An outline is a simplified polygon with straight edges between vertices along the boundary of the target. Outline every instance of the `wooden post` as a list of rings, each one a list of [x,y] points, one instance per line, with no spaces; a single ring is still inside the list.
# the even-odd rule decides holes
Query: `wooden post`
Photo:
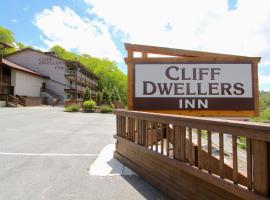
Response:
[[[142,52],[142,58],[147,58],[148,56],[147,52]]]
[[[252,140],[252,144],[253,164],[253,187],[255,192],[265,196],[269,195],[269,170],[268,172],[270,160],[269,162],[268,158],[269,158],[267,146],[267,142],[256,140]]]
[[[134,68],[133,64],[129,63],[127,64],[128,66],[128,99],[127,106],[128,110],[133,110],[133,80],[134,82],[133,77],[133,68]],[[129,49],[128,54],[128,59],[132,59],[133,57],[133,51],[130,51]]]
[[[186,138],[185,137],[186,131],[185,127],[177,126],[175,126],[174,139],[175,137],[174,146],[174,158],[177,160],[184,162],[185,160],[185,142]]]
[[[253,87],[254,93],[253,91],[254,96],[255,110],[255,116],[259,116],[259,93],[258,78],[258,62],[254,61],[252,62],[253,76]]]

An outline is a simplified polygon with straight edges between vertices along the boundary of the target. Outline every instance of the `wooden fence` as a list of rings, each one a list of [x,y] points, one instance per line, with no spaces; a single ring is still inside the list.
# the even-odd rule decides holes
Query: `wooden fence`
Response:
[[[123,110],[115,110],[117,122],[116,149],[114,156],[169,196],[174,199],[268,199],[270,195],[270,126],[256,123],[207,118],[182,116]],[[244,150],[239,148],[240,142]]]

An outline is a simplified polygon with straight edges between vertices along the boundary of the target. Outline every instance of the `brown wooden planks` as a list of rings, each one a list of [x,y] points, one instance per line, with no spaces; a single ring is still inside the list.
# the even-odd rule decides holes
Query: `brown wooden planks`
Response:
[[[160,135],[161,145],[161,154],[164,154],[164,135],[162,130],[161,132],[161,137]],[[164,125],[161,126],[164,127]]]
[[[233,163],[233,180],[234,184],[238,184],[238,165],[237,150],[237,138],[236,136],[232,136],[232,147]]]
[[[202,157],[201,153],[202,151],[202,146],[201,135],[201,131],[199,128],[197,131],[197,137],[198,151],[198,168],[201,169],[202,169],[202,159],[201,161]]]
[[[245,189],[242,187],[237,186],[224,179],[221,179],[213,175],[197,169],[186,164],[156,153],[144,147],[135,144],[123,139],[119,138],[119,144],[120,148],[117,149],[118,156],[121,156],[130,162],[124,163],[143,177],[147,178],[147,175],[151,175],[156,181],[159,181],[157,185],[153,183],[153,179],[146,179],[148,180],[172,198],[175,199],[182,199],[174,192],[179,192],[184,197],[190,199],[251,199],[264,199],[263,197]],[[163,190],[165,186],[167,190]],[[133,168],[135,163],[136,168]]]
[[[207,135],[208,147],[208,169],[207,169],[210,174],[212,173],[211,166],[212,168],[212,163],[211,165],[212,161],[212,142],[211,131],[207,131]]]
[[[220,174],[220,178],[224,178],[224,140],[223,133],[219,133],[219,155],[220,153],[219,158],[220,162],[219,166],[220,170],[219,176]]]
[[[252,190],[252,179],[253,181],[252,174],[252,156],[251,141],[249,138],[246,138],[246,142],[247,156],[247,177],[248,181],[247,186],[249,190]]]
[[[218,119],[186,116],[172,115],[168,114],[152,113],[136,111],[119,110],[115,110],[114,113],[120,115],[130,116],[152,121],[156,121],[160,123],[177,125],[182,126],[191,127],[204,130],[210,130],[214,132],[221,132],[238,136],[242,136],[257,140],[266,141],[270,141],[270,127],[269,125],[251,122],[237,121]]]
[[[260,194],[265,195],[269,195],[269,183],[270,185],[268,178],[269,174],[268,167],[269,164],[268,157],[267,143],[265,142],[254,140],[252,140],[252,145],[253,165],[253,185],[254,191]]]
[[[166,124],[165,128],[166,126],[166,155],[169,156],[170,150],[169,145],[170,147],[169,138],[169,128],[170,130],[169,124]]]
[[[155,151],[158,152],[158,137],[160,130],[161,132],[161,128],[159,124],[160,123],[155,123],[155,130],[156,128],[155,135]]]

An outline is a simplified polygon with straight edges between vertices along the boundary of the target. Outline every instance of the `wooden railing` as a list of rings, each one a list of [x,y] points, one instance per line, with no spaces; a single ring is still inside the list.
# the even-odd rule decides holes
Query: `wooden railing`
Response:
[[[16,94],[16,98],[18,99],[18,104],[23,105],[21,106],[26,106],[26,101],[25,97],[17,95]]]
[[[163,176],[164,182],[168,176],[174,184],[180,184],[168,171],[178,168],[192,176],[194,180],[198,179],[208,183],[212,187],[217,187],[223,191],[240,199],[259,199],[269,197],[270,187],[270,126],[256,123],[207,118],[181,116],[122,110],[115,110],[117,122],[117,133],[116,158],[129,164],[142,175],[146,177],[152,182],[156,182],[158,178]],[[157,155],[161,166],[150,167],[155,163],[154,159]],[[142,171],[140,171],[140,167],[149,170],[149,174],[153,173],[150,178]],[[165,187],[161,181],[157,186],[163,191]],[[161,174],[163,164],[168,169]],[[175,185],[171,185],[169,180],[166,186],[175,187]],[[143,166],[135,167],[140,161]],[[168,194],[173,194],[171,193],[168,188],[166,190]],[[147,164],[151,159],[154,163]],[[137,150],[137,155],[131,153]],[[209,196],[206,191],[205,195],[209,198]],[[177,191],[183,195],[183,191]],[[169,169],[170,165],[175,168]],[[140,153],[141,159],[137,157]],[[159,177],[152,177],[158,174]],[[183,196],[188,197],[189,193]],[[171,195],[172,199],[176,197]]]
[[[18,100],[15,96],[9,95],[7,99],[7,102],[11,103],[15,105],[17,108],[18,102]]]

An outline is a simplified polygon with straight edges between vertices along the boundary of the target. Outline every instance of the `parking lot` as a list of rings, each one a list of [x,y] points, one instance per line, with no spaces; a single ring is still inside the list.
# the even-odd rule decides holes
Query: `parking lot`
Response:
[[[89,170],[91,166],[98,157],[103,148],[110,144],[114,144],[113,134],[115,134],[115,116],[111,114],[87,113],[68,113],[64,112],[62,107],[26,107],[22,108],[0,108],[0,199],[6,200],[41,199],[48,199],[52,200],[57,199],[79,199],[166,199],[162,194],[136,175],[94,176],[89,174]]]

